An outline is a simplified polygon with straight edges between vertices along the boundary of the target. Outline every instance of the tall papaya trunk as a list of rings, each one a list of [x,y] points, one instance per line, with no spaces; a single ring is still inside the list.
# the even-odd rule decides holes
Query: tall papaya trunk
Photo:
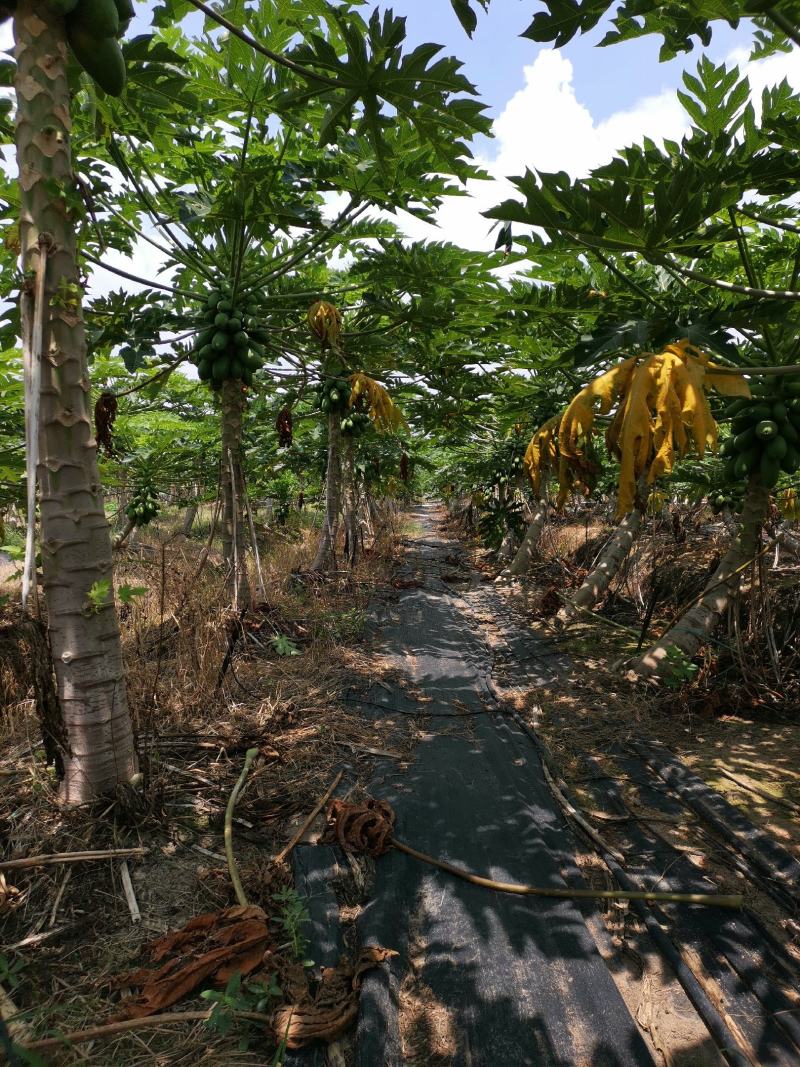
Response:
[[[712,634],[732,597],[736,594],[748,562],[754,558],[758,549],[762,526],[769,512],[769,491],[751,479],[744,502],[738,534],[706,585],[702,598],[695,604],[642,656],[628,665],[639,678],[654,678],[667,674],[671,668],[668,656],[670,649],[678,649],[690,660],[696,655],[700,647]]]
[[[242,476],[241,449],[244,396],[240,381],[229,379],[224,382],[221,392],[221,477],[223,508],[222,543],[228,593],[235,608],[241,610],[250,606],[251,592],[248,578],[243,500],[245,489]]]
[[[342,506],[342,446],[341,417],[338,412],[329,412],[328,417],[328,450],[325,495],[325,517],[317,552],[309,570],[316,572],[323,572],[333,569],[336,563],[336,552]]]
[[[343,481],[345,504],[344,516],[345,538],[345,555],[351,568],[355,567],[357,563],[359,544],[358,504],[355,465],[355,447],[353,435],[348,433],[345,437],[343,448]]]
[[[562,623],[570,622],[583,610],[590,609],[602,599],[628,555],[641,526],[642,510],[634,509],[623,518],[603,550],[594,569],[586,578],[574,596],[560,610],[557,617]]]
[[[545,501],[540,500],[535,505],[531,519],[522,541],[511,563],[501,574],[500,578],[515,577],[525,574],[530,570],[545,524],[547,513],[547,505]]]
[[[74,226],[69,212],[70,196],[77,193],[71,164],[70,131],[70,100],[66,76],[67,51],[63,19],[51,5],[33,0],[19,0],[15,12],[17,121],[16,136],[20,199],[20,237],[23,272],[28,280],[36,274],[41,256],[46,256],[43,307],[35,309],[31,288],[25,287],[22,298],[23,335],[30,344],[34,313],[42,318],[42,343],[38,478],[40,486],[41,545],[49,634],[66,747],[61,795],[66,804],[83,803],[134,778],[137,766],[123,670],[119,625],[112,596],[96,608],[89,591],[113,580],[111,540],[100,483],[90,410],[90,391]]]
[[[198,505],[195,503],[187,507],[184,514],[181,532],[183,536],[188,538],[190,536],[198,511]]]

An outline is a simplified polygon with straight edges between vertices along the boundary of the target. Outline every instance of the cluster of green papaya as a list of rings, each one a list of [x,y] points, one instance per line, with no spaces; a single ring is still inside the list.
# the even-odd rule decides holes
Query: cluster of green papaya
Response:
[[[708,500],[711,509],[714,514],[719,514],[727,508],[732,511],[738,512],[741,508],[743,500],[743,491],[740,489],[726,489],[709,495]]]
[[[359,436],[365,432],[371,424],[370,416],[366,413],[357,411],[349,411],[341,422],[341,429],[343,433],[348,433],[354,436]]]
[[[132,0],[49,0],[50,6],[64,16],[67,38],[75,58],[90,77],[109,95],[120,96],[126,84],[126,71],[124,58],[118,40],[124,35],[135,12]]]
[[[126,508],[125,513],[129,520],[139,527],[147,525],[159,512],[159,507],[156,494],[152,485],[148,483],[143,483],[135,489],[132,499]]]
[[[320,410],[326,413],[340,411],[344,412],[348,408],[351,391],[351,384],[349,380],[343,377],[332,377],[323,380],[316,388]]]
[[[727,413],[732,418],[731,435],[723,444],[720,450],[728,459],[725,469],[726,480],[734,484],[755,475],[766,488],[774,488],[782,472],[793,474],[800,469],[800,381],[779,377],[775,377],[752,386],[753,397],[736,399],[728,406]]]
[[[209,294],[201,319],[201,328],[197,334],[190,357],[198,369],[199,378],[217,389],[228,379],[241,380],[245,385],[252,386],[254,373],[264,365],[264,358],[261,343],[267,336],[258,326],[258,306],[250,300],[243,306],[235,306],[232,299],[232,285],[226,280]]]

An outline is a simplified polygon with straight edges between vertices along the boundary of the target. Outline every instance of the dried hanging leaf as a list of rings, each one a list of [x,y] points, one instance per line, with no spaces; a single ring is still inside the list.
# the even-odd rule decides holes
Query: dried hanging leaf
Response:
[[[587,440],[592,430],[595,416],[595,402],[599,401],[599,414],[608,414],[616,401],[626,392],[638,358],[634,356],[629,358],[591,382],[575,396],[563,414],[558,432],[559,448],[561,455],[569,457],[581,454],[579,445],[580,439]]]
[[[298,974],[279,973],[279,980],[285,993],[290,988],[295,995],[294,1002],[277,1008],[273,1016],[273,1029],[275,1040],[279,1043],[283,1041],[288,1049],[298,1049],[315,1040],[332,1041],[344,1032],[355,1020],[358,1010],[358,996],[364,974],[397,953],[393,950],[376,947],[363,948],[354,965],[343,959],[336,968],[323,968],[321,980],[313,996],[305,981],[303,990],[298,989],[301,979]]]
[[[401,412],[394,403],[385,387],[360,371],[350,377],[351,386],[350,401],[350,407],[357,407],[362,403],[366,403],[369,415],[376,427],[385,431],[395,430],[407,425]]]
[[[116,418],[118,405],[117,397],[112,393],[103,392],[96,402],[94,410],[96,437],[98,445],[104,449],[108,457],[113,456],[114,451],[112,431],[114,422]]]
[[[376,857],[386,852],[391,846],[390,838],[394,829],[395,813],[386,801],[369,798],[364,802],[352,804],[338,799],[333,800],[328,810],[327,824],[319,843],[338,843],[345,852],[364,852]]]
[[[558,459],[558,450],[556,444],[556,435],[561,419],[560,414],[550,419],[533,434],[523,457],[523,463],[528,472],[533,484],[534,492],[539,496],[543,477],[547,477],[552,470]]]
[[[342,318],[340,313],[334,305],[327,301],[321,300],[310,305],[307,314],[307,319],[310,329],[321,340],[323,349],[331,347],[335,349],[339,347],[342,327]]]
[[[249,975],[261,965],[271,940],[265,913],[258,907],[236,906],[195,917],[180,930],[169,933],[149,946],[148,951],[152,963],[167,962],[157,969],[143,968],[119,977],[115,984],[119,987],[140,988],[140,994],[124,1001],[118,1019],[138,1018],[153,1014],[175,1003],[195,990],[200,984],[209,980],[222,988],[234,973]]]
[[[290,447],[293,442],[293,422],[291,409],[285,405],[278,414],[276,422],[276,429],[278,436],[278,441],[279,447]]]
[[[792,488],[788,488],[781,491],[777,497],[777,505],[781,515],[785,519],[789,521],[797,521],[800,517],[800,503],[796,490]]]
[[[409,457],[407,453],[403,451],[400,459],[399,472],[400,478],[403,483],[407,484],[410,476],[410,466]]]

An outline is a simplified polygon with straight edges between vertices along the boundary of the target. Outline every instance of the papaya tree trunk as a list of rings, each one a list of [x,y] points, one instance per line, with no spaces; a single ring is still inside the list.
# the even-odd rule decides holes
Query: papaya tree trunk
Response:
[[[187,507],[184,513],[184,515],[181,532],[183,536],[188,538],[190,536],[198,511],[198,506],[196,503]]]
[[[763,524],[769,513],[769,492],[755,480],[750,481],[743,506],[738,534],[706,585],[702,598],[696,603],[641,657],[628,665],[638,677],[651,679],[668,674],[672,666],[668,658],[670,649],[679,649],[689,661],[696,655],[701,645],[709,639],[732,598],[737,592],[748,563],[756,554]]]
[[[135,520],[129,519],[127,522],[125,527],[118,537],[113,541],[113,549],[118,550],[122,548],[125,543],[134,533],[137,527]]]
[[[350,567],[354,568],[357,562],[359,546],[358,504],[355,465],[355,445],[353,435],[349,434],[344,437],[343,452],[343,481],[345,504],[344,520],[345,532],[345,554]]]
[[[333,569],[336,563],[336,551],[342,504],[342,446],[341,417],[338,412],[329,412],[328,417],[328,450],[325,495],[325,513],[322,531],[316,555],[310,569],[315,572],[323,572]]]
[[[515,577],[525,574],[529,571],[543,531],[547,514],[547,505],[545,501],[540,500],[535,505],[531,519],[525,534],[513,559],[509,565],[502,573],[500,577]]]
[[[69,206],[78,194],[72,170],[70,139],[70,100],[66,76],[67,50],[63,17],[49,3],[19,0],[14,17],[17,67],[15,77],[17,100],[16,144],[19,172],[21,257],[26,280],[36,275],[41,256],[46,256],[43,306],[36,308],[29,283],[22,288],[23,338],[31,339],[34,315],[41,316],[42,330],[38,481],[40,486],[41,546],[50,643],[66,746],[61,796],[66,804],[80,804],[133,779],[137,769],[132,726],[127,703],[119,628],[113,597],[111,540],[100,483],[90,409],[90,391],[74,225]],[[107,588],[105,600],[89,594]]]
[[[576,593],[560,610],[557,617],[560,622],[572,621],[582,610],[590,609],[602,599],[628,555],[641,526],[642,510],[634,509],[623,518],[603,550],[594,569],[589,573]]]
[[[227,579],[228,592],[235,609],[241,610],[250,606],[251,596],[247,570],[246,544],[243,505],[244,493],[241,458],[242,424],[244,400],[241,383],[236,380],[229,379],[224,382],[221,392],[221,474],[223,505],[222,543]]]

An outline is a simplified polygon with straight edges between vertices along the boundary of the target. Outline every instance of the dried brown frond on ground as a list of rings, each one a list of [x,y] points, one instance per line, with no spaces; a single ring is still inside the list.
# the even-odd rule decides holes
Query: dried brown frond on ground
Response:
[[[132,965],[143,944],[207,911],[235,904],[224,856],[224,808],[250,746],[261,752],[235,812],[234,839],[242,883],[252,904],[275,914],[273,894],[287,884],[289,869],[270,862],[330,784],[344,760],[354,776],[367,772],[377,750],[407,750],[411,736],[387,738],[382,721],[368,722],[342,699],[348,691],[363,691],[390,671],[370,652],[367,607],[375,598],[396,596],[389,585],[396,552],[396,533],[389,524],[363,555],[359,568],[310,585],[300,574],[311,558],[317,532],[294,525],[270,530],[260,543],[266,600],[244,616],[241,627],[228,609],[217,544],[201,569],[207,531],[196,540],[178,536],[179,515],[165,515],[117,560],[115,583],[147,590],[120,608],[129,697],[140,749],[144,786],[87,809],[64,811],[57,806],[55,774],[45,766],[26,655],[3,656],[0,671],[0,857],[138,845],[150,849],[142,859],[128,862],[142,921],[133,925],[116,860],[14,871],[7,880],[0,909],[0,956],[20,969],[14,1000],[35,1035],[55,1027],[66,1032],[107,1020],[119,1008],[103,984]],[[194,1022],[121,1035],[74,1052],[55,1053],[47,1064],[119,1064],[190,1063],[231,1064],[240,1032],[227,1037]],[[248,1052],[234,1054],[236,1064],[265,1062],[263,1033]],[[232,633],[236,641],[227,671],[221,672]],[[17,621],[8,609],[2,625],[14,632]],[[208,1002],[197,1000],[186,1007],[205,1008]]]

